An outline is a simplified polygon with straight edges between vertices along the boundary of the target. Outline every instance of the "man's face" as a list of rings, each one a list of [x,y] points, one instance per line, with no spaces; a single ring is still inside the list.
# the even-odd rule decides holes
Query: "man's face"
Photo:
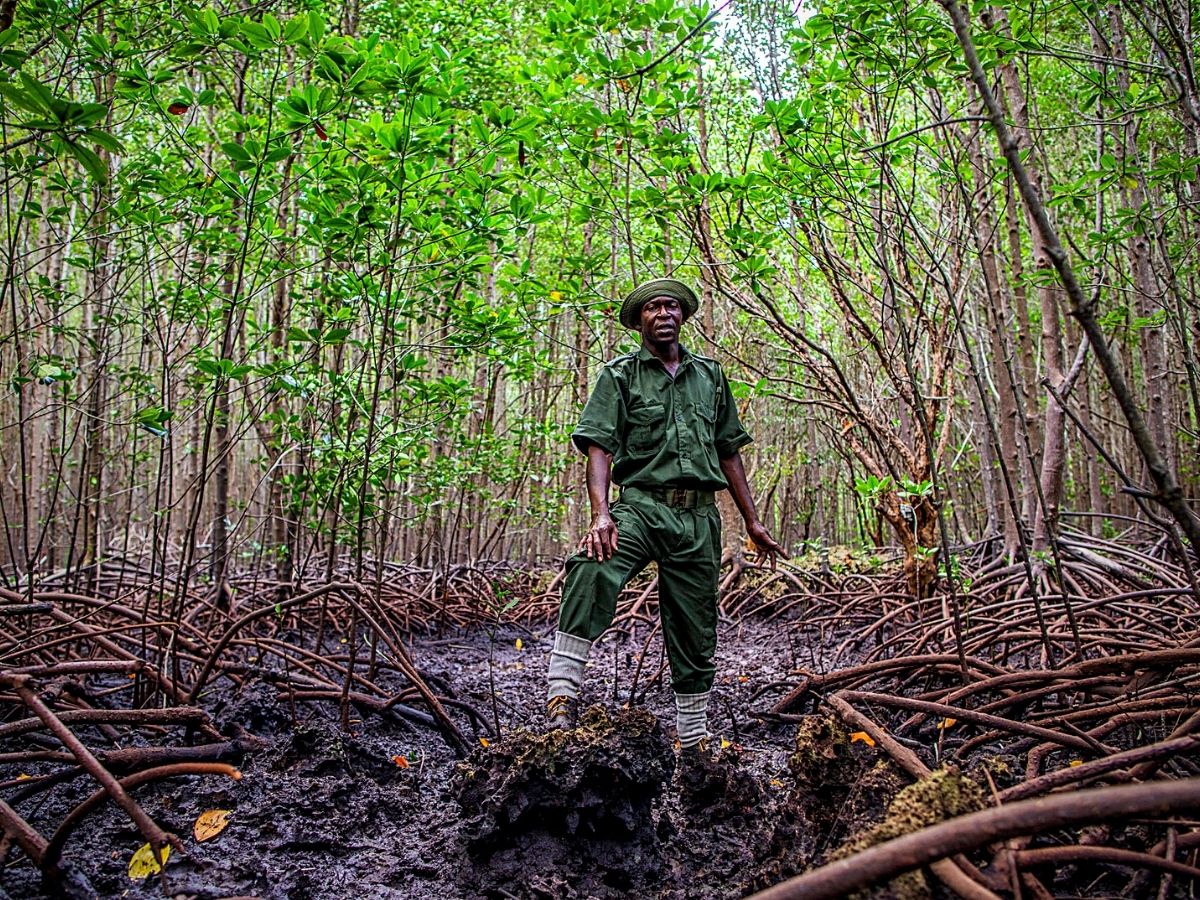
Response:
[[[666,296],[658,296],[647,300],[640,310],[640,334],[645,341],[658,345],[673,343],[678,340],[679,331],[683,320],[683,309],[676,299]]]

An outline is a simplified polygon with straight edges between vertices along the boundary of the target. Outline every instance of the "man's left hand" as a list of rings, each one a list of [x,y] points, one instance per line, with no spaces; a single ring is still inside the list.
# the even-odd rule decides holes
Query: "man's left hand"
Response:
[[[760,555],[768,560],[771,569],[776,568],[776,561],[779,556],[785,559],[790,558],[785,550],[771,535],[761,522],[755,521],[747,525],[747,533]]]

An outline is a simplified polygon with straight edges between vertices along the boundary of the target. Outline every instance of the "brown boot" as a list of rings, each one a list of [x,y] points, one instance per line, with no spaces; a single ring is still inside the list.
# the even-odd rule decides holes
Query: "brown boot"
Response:
[[[578,702],[577,698],[564,695],[550,697],[547,703],[547,720],[551,729],[572,729],[576,727],[578,711]]]

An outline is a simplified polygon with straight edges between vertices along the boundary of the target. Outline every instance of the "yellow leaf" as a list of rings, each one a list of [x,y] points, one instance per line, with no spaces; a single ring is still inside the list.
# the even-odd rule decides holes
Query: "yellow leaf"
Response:
[[[201,813],[194,824],[193,833],[197,842],[203,842],[212,839],[221,833],[229,825],[230,810],[212,809]]]
[[[585,85],[587,82],[587,78],[581,73],[577,73],[573,78],[574,82],[579,85]]]
[[[521,638],[517,638],[515,642],[515,648],[519,651],[523,649],[523,642]]]
[[[719,744],[721,750],[727,749],[731,746],[731,742],[725,738],[721,738]]]
[[[128,874],[131,879],[141,879],[160,872],[162,868],[155,856],[150,844],[146,843],[139,848],[132,856],[128,865]],[[164,845],[161,849],[161,857],[164,865],[169,856],[171,847]]]
[[[397,756],[393,756],[393,760],[396,765],[401,768],[409,768],[410,764],[408,760],[405,756],[395,755]]]
[[[482,747],[485,748],[489,747],[490,743],[488,739],[484,737],[479,737],[479,741]]]
[[[27,773],[22,772],[17,776],[16,780],[19,781],[32,780],[33,776]]]
[[[1082,760],[1078,759],[1074,759],[1069,762],[1069,767],[1077,767],[1083,764]]]
[[[564,294],[560,291],[554,290],[549,293],[549,297],[552,301],[556,303],[562,301]]]
[[[768,783],[770,787],[777,788],[783,788],[783,783],[779,779],[773,778]]]
[[[937,729],[942,730],[951,727],[957,723],[957,719],[948,717],[937,723]]]
[[[875,740],[866,732],[856,732],[850,735],[850,742],[862,742],[866,744],[870,747],[874,747],[876,744]]]
[[[749,682],[749,676],[745,675],[741,675],[737,678],[738,682],[743,684]]]

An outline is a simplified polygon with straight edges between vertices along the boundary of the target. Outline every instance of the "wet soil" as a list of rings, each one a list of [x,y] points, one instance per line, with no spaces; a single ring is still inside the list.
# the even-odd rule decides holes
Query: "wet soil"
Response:
[[[130,881],[126,864],[143,841],[126,817],[109,806],[92,814],[67,843],[65,857],[102,897],[415,898],[738,897],[814,865],[881,820],[906,780],[880,754],[823,717],[812,716],[795,725],[766,726],[748,715],[779,695],[754,696],[799,666],[821,669],[820,651],[795,626],[747,622],[723,625],[710,725],[716,736],[710,756],[680,758],[674,740],[673,695],[661,676],[661,640],[650,640],[631,705],[629,699],[646,634],[609,634],[592,652],[585,700],[590,706],[576,730],[546,734],[542,713],[545,671],[553,633],[512,627],[412,640],[412,657],[424,673],[492,720],[490,682],[494,680],[501,735],[488,734],[459,710],[455,717],[479,745],[461,761],[430,727],[359,711],[343,731],[335,702],[280,703],[273,688],[256,681],[239,690],[219,680],[201,701],[222,729],[244,728],[265,743],[239,760],[241,781],[213,776],[183,778],[139,788],[136,795],[156,821],[182,837],[187,853],[171,856],[164,880]],[[82,777],[19,809],[46,834],[93,788]],[[0,882],[9,897],[45,897],[39,874],[15,852]],[[229,827],[215,839],[199,844],[191,836],[197,815],[213,808],[232,810]],[[95,729],[79,732],[95,748],[108,741]]]

